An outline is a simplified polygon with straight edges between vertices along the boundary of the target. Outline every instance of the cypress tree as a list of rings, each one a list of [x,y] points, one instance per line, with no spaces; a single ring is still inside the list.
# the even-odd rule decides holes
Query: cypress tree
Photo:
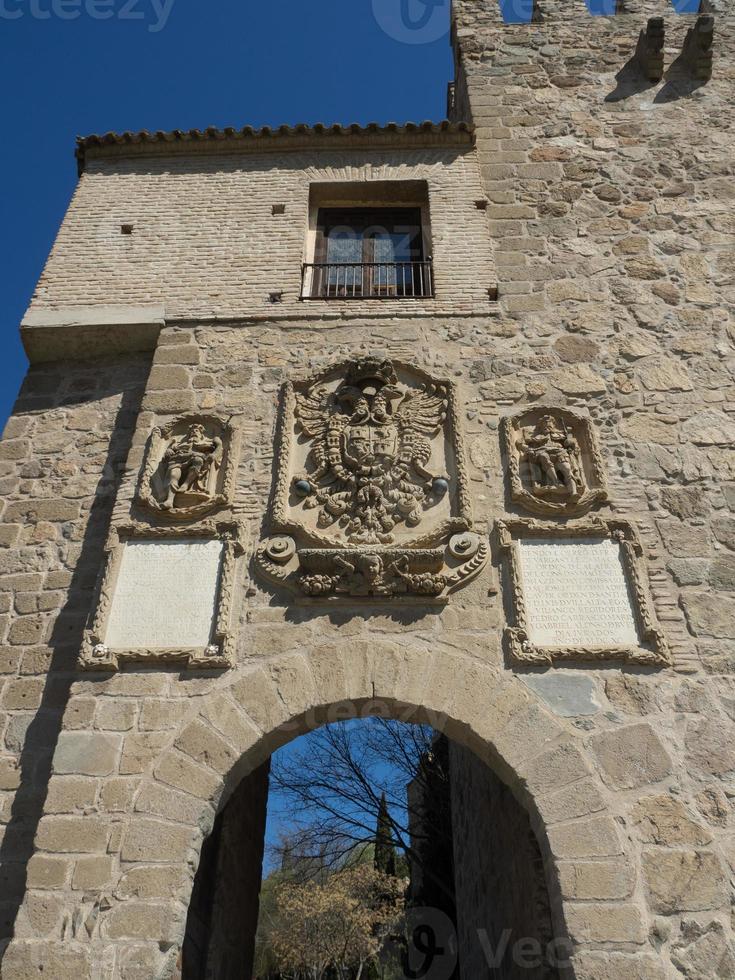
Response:
[[[375,841],[375,848],[374,865],[377,871],[394,877],[396,873],[396,858],[394,842],[391,825],[385,794],[383,792],[379,805]]]

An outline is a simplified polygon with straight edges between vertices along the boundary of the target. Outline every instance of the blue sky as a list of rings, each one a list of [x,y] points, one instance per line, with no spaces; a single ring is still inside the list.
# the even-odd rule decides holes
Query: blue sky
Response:
[[[313,122],[384,122],[444,118],[446,83],[453,73],[448,38],[449,0],[283,0],[267,3],[239,0],[0,0],[0,81],[4,95],[1,116],[5,150],[0,161],[2,233],[0,240],[0,424],[11,408],[26,367],[17,329],[76,183],[74,141],[75,135],[129,129],[159,129]],[[509,20],[525,17],[531,0],[503,0]],[[588,0],[593,9],[604,12],[614,0]],[[675,0],[690,6],[700,0]]]

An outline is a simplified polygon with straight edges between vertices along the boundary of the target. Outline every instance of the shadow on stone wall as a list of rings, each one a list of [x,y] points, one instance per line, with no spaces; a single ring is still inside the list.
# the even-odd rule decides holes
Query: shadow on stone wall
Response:
[[[43,381],[43,370],[30,370],[14,409],[19,414],[29,410],[53,410],[65,405],[95,402],[121,394],[121,401],[113,422],[105,462],[96,486],[77,561],[72,572],[66,599],[53,626],[47,646],[50,656],[40,704],[25,734],[19,759],[20,784],[16,793],[0,850],[0,965],[9,940],[13,934],[26,888],[28,863],[33,853],[35,838],[47,796],[53,758],[72,686],[79,678],[77,659],[101,564],[112,511],[134,432],[150,363],[150,357],[130,357],[130,371],[111,372],[113,383],[99,383],[93,397],[85,393],[60,399],[38,395],[39,379]],[[81,366],[89,375],[92,362],[67,366],[70,372],[78,372]],[[120,373],[130,387],[121,389]],[[55,365],[54,370],[63,373],[65,365]],[[94,675],[84,675],[84,680],[94,680]]]

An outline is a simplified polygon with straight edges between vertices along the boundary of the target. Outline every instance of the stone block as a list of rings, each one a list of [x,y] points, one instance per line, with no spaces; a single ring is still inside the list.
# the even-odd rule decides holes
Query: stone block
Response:
[[[71,862],[67,859],[40,854],[34,854],[28,864],[27,887],[33,889],[61,889],[67,881],[71,868]]]
[[[39,825],[36,842],[39,849],[53,853],[76,853],[105,852],[109,830],[107,822],[102,818],[89,815],[87,816],[44,816]]]
[[[239,753],[221,736],[205,723],[197,719],[189,724],[179,736],[173,746],[188,755],[195,761],[200,763],[221,774],[227,773],[239,759]]]
[[[97,779],[67,775],[58,775],[50,782],[44,810],[48,813],[73,813],[79,810],[85,810],[94,804],[97,792]]]
[[[104,888],[109,884],[112,873],[112,858],[107,855],[96,855],[88,857],[81,858],[76,862],[72,883],[74,889],[81,890],[96,890]]]
[[[668,846],[685,845],[705,845],[712,842],[712,834],[708,829],[693,818],[682,801],[667,795],[645,797],[637,802],[630,813],[638,837],[644,842]]]
[[[11,980],[39,980],[40,976],[61,980],[92,980],[91,949],[68,941],[62,942],[15,940],[9,946],[2,961],[3,975]]]
[[[682,597],[681,602],[690,628],[695,636],[706,636],[724,639],[735,639],[735,600],[721,595],[712,595],[699,592],[686,592]]]
[[[53,771],[58,774],[74,774],[94,776],[107,776],[115,771],[120,750],[121,739],[119,736],[103,734],[98,732],[61,732],[53,760]]]
[[[201,799],[213,799],[221,788],[221,779],[211,771],[195,764],[187,755],[174,751],[169,751],[163,757],[154,770],[155,777],[160,781],[191,794]]]
[[[162,863],[183,862],[194,841],[194,833],[190,827],[141,818],[133,821],[128,825],[124,835],[121,853],[121,860],[127,862]]]
[[[665,915],[689,911],[717,909],[729,904],[729,893],[728,880],[721,863],[713,851],[688,849],[670,850],[659,847],[647,847],[643,853],[643,869],[650,905],[653,911]]]
[[[602,943],[644,944],[647,936],[644,917],[641,910],[637,905],[625,903],[571,903],[567,904],[567,923],[569,935],[573,942],[581,944]]]
[[[171,819],[194,826],[200,825],[206,814],[211,814],[211,808],[196,797],[176,791],[159,783],[150,781],[144,784],[139,793],[135,805],[135,811]]]
[[[105,931],[109,939],[146,939],[163,943],[173,941],[177,938],[175,932],[177,924],[171,913],[170,905],[166,903],[157,903],[128,901],[123,904],[113,908],[107,917]]]
[[[661,956],[651,953],[635,955],[610,951],[580,951],[574,958],[575,976],[577,980],[669,980],[666,964]]]
[[[606,901],[627,899],[633,892],[635,885],[635,872],[631,865],[623,861],[585,861],[569,862],[561,861],[558,866],[559,876],[563,897],[572,900]]]
[[[153,866],[134,867],[123,875],[115,890],[115,896],[123,901],[132,898],[144,900],[155,899],[168,899],[178,891],[189,879],[189,870],[181,865],[159,865]]]
[[[138,779],[129,777],[107,778],[101,787],[99,804],[102,811],[111,812],[122,812],[132,810],[133,799],[139,784]]]
[[[599,813],[606,808],[607,804],[596,779],[581,779],[570,784],[560,791],[536,798],[536,804],[542,818],[547,826],[564,821]]]
[[[570,673],[557,673],[551,672],[547,674],[528,675],[523,678],[525,683],[543,699],[546,704],[550,706],[554,713],[562,717],[576,717],[596,714],[601,709],[597,696],[597,682],[589,676]]]
[[[0,701],[0,707],[6,710],[31,710],[36,708],[40,705],[45,684],[44,679],[32,678],[21,678],[6,682]]]
[[[561,825],[551,826],[548,831],[549,842],[553,855],[559,859],[602,857],[617,856],[623,852],[615,824],[608,816],[598,816]]]
[[[703,772],[716,776],[722,776],[735,771],[735,744],[733,740],[733,723],[707,718],[700,718],[688,721],[685,736],[685,747],[688,763]]]
[[[166,732],[153,732],[139,733],[127,733],[124,738],[122,754],[120,760],[119,771],[121,775],[139,774],[146,771],[160,755],[169,737]]]
[[[656,783],[670,775],[673,770],[671,760],[660,740],[648,724],[639,724],[601,732],[591,738],[591,745],[600,765],[603,779],[612,788],[620,790],[635,789],[648,784]]]

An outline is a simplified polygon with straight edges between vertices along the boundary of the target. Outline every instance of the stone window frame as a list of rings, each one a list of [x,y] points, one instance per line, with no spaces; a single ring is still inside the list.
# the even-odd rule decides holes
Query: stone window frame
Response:
[[[90,625],[84,632],[79,661],[82,670],[117,670],[122,662],[136,662],[150,665],[180,663],[191,669],[221,669],[231,667],[234,663],[236,637],[231,627],[231,616],[237,559],[245,552],[242,526],[236,521],[205,522],[192,526],[153,527],[132,523],[120,524],[111,530],[105,549],[105,558],[97,592],[96,604]],[[131,541],[182,540],[188,539],[217,539],[224,544],[215,599],[215,613],[212,639],[208,647],[158,648],[108,648],[104,642],[125,547]]]
[[[562,525],[550,525],[534,519],[514,519],[497,521],[496,528],[501,553],[507,571],[514,624],[506,627],[504,635],[511,664],[515,666],[550,666],[560,662],[597,662],[608,661],[652,667],[670,667],[672,660],[667,640],[658,622],[650,593],[643,548],[635,526],[626,520],[591,517],[586,520]],[[528,637],[528,626],[520,555],[518,545],[520,538],[568,538],[593,537],[616,540],[621,546],[624,568],[631,596],[635,621],[643,646],[631,647],[540,647],[531,643]]]

